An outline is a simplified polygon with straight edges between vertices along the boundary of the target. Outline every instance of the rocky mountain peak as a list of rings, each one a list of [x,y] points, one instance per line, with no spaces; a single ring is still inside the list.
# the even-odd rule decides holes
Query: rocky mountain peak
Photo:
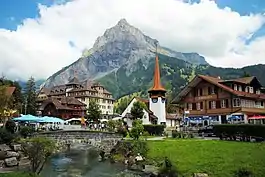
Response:
[[[130,76],[131,74],[140,69],[138,63],[142,63],[140,67],[147,69],[151,65],[155,55],[154,53],[156,44],[158,41],[144,34],[137,28],[129,24],[125,19],[121,19],[116,25],[106,30],[103,35],[97,38],[92,48],[88,50],[84,50],[82,56],[77,61],[57,72],[46,80],[45,87],[50,87],[56,85],[64,84],[69,82],[69,78],[73,78],[73,69],[79,71],[76,75],[79,81],[90,80],[96,80],[109,75],[117,73],[121,69],[124,76]],[[161,46],[160,45],[157,51],[167,57],[171,57],[189,62],[193,64],[207,64],[204,58],[196,53],[185,53],[177,52]]]
[[[117,24],[117,26],[121,26],[119,27],[126,26],[130,26],[130,25],[124,17],[123,19],[119,20]]]
[[[104,46],[109,43],[115,43],[117,44],[126,42],[132,44],[132,46],[137,48],[154,47],[154,44],[156,40],[152,39],[151,38],[146,36],[137,28],[136,28],[128,23],[125,19],[121,19],[115,26],[111,28],[106,30],[103,36],[98,37],[93,46],[93,50],[95,51],[100,50],[101,47]]]

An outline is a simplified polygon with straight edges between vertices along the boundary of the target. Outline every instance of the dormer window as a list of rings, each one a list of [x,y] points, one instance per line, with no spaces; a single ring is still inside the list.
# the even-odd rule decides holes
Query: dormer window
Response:
[[[234,84],[234,90],[237,90],[237,86],[238,85]]]

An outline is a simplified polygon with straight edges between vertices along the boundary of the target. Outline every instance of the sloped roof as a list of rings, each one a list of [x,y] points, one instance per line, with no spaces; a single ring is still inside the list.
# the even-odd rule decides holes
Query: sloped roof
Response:
[[[245,84],[249,84],[253,81],[256,80],[260,86],[262,86],[255,76],[251,76],[249,77],[245,77],[234,79],[224,80],[223,83],[228,82],[235,82]]]
[[[16,88],[17,87],[7,87],[6,90],[6,95],[11,96],[14,92]]]
[[[76,105],[81,106],[85,106],[87,105],[83,103],[73,97],[62,97],[58,98],[52,97],[44,101],[40,107],[41,112],[43,110],[44,110],[47,105],[51,103],[57,108],[55,109],[62,110],[72,110],[74,109],[67,106],[70,105]]]
[[[61,96],[60,101],[62,104],[73,105],[80,105],[78,106],[87,105],[78,100],[74,97],[62,97]]]
[[[233,89],[223,84],[224,80],[222,80],[222,79],[209,76],[202,75],[198,75],[183,89],[173,101],[173,103],[176,103],[181,100],[180,99],[188,94],[191,90],[194,87],[198,84],[203,80],[212,84],[228,92],[237,96],[244,97],[252,98],[257,99],[265,99],[265,94],[261,94],[249,93],[246,92],[233,90]],[[243,79],[241,80],[247,82],[252,78],[247,78],[249,79]]]

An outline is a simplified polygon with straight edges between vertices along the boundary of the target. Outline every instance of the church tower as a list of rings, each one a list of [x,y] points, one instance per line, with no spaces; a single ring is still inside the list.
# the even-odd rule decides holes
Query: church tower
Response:
[[[156,50],[155,67],[153,81],[153,87],[148,91],[149,95],[149,109],[153,112],[156,117],[158,117],[158,124],[166,124],[166,108],[165,103],[166,105],[166,100],[165,96],[166,92],[165,88],[161,85],[160,77],[160,73],[158,57],[157,50],[157,43],[156,45]]]

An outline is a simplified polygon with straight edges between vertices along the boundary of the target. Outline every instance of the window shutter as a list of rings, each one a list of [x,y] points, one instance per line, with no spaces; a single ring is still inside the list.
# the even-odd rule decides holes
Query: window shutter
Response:
[[[227,99],[226,98],[225,103],[226,108],[229,108],[229,100]]]
[[[209,109],[211,109],[211,101],[207,102],[209,103]]]
[[[216,100],[216,108],[218,108],[216,109],[221,108],[221,103],[219,99],[217,102]]]

